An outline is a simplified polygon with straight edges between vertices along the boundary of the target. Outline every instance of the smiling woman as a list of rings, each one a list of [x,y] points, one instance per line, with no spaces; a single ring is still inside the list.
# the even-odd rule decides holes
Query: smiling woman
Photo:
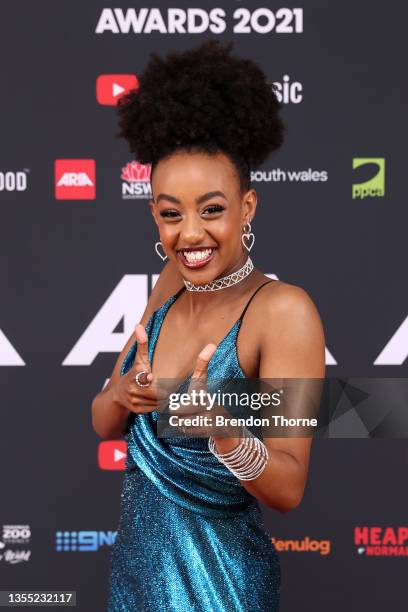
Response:
[[[250,182],[250,173],[282,144],[284,130],[274,89],[256,62],[231,56],[232,43],[225,47],[213,39],[192,50],[171,53],[163,60],[154,53],[139,80],[139,88],[121,98],[118,109],[121,133],[141,163],[151,163],[152,213],[160,238],[155,247],[161,257],[169,260],[154,290],[146,325],[138,324],[118,360],[107,387],[95,398],[92,407],[94,429],[104,438],[124,434],[128,445],[119,526],[111,557],[108,611],[271,612],[279,609],[280,567],[278,555],[264,526],[258,500],[283,513],[299,505],[306,482],[311,439],[293,437],[260,439],[242,429],[225,438],[209,427],[201,409],[189,404],[179,426],[186,436],[160,437],[158,407],[164,396],[158,379],[176,381],[175,388],[191,393],[199,383],[203,390],[215,380],[226,379],[233,382],[249,378],[316,378],[324,376],[324,333],[314,302],[303,289],[268,277],[255,267],[249,255],[256,238],[250,227],[256,212],[257,196]],[[189,426],[200,423],[200,434]]]

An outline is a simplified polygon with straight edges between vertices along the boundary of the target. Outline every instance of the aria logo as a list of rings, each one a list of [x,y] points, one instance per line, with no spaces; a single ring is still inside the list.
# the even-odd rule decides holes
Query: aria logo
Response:
[[[122,183],[122,199],[150,199],[152,195],[151,187],[150,183],[151,165],[149,164],[144,165],[137,161],[134,160],[123,167],[121,175]]]
[[[55,198],[58,200],[91,200],[95,199],[95,160],[91,159],[57,159],[55,162]]]
[[[383,197],[385,193],[385,158],[353,158],[353,170],[365,166],[374,166],[376,171],[373,177],[361,183],[353,184],[352,189],[352,198],[354,199],[358,198],[362,199],[368,197]]]

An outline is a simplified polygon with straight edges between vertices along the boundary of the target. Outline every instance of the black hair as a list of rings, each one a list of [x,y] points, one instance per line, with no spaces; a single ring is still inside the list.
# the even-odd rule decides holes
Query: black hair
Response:
[[[137,160],[144,164],[151,163],[151,173],[156,163],[178,150],[194,151],[212,154],[222,151],[230,157],[238,172],[242,191],[250,189],[250,171],[263,163],[272,151],[281,146],[286,127],[278,114],[283,105],[277,100],[275,87],[255,61],[231,56],[232,42],[224,46],[217,39],[211,39],[194,48],[180,52],[172,50],[164,59],[151,51],[145,70],[138,76],[138,88],[130,91],[119,99],[117,109],[121,131],[116,135],[126,139]]]

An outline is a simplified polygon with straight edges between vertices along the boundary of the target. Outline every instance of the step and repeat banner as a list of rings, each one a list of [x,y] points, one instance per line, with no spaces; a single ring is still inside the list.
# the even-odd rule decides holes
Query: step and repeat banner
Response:
[[[402,2],[314,0],[301,4],[234,1],[219,3],[189,2],[109,5],[93,0],[86,2],[2,1],[0,8],[0,57],[2,88],[0,103],[0,239],[1,259],[0,346],[1,414],[0,590],[76,590],[76,607],[84,612],[105,610],[110,552],[116,536],[126,453],[124,440],[100,440],[91,427],[91,400],[102,389],[123,346],[141,316],[163,264],[154,250],[158,235],[149,207],[151,169],[132,157],[125,142],[118,139],[115,106],[121,95],[135,86],[152,50],[160,54],[190,48],[211,37],[234,42],[234,54],[255,59],[278,88],[288,135],[282,148],[251,176],[260,201],[252,227],[257,240],[251,256],[256,266],[269,276],[303,287],[317,304],[325,328],[327,376],[346,381],[350,377],[407,377],[408,301],[406,236],[407,220],[405,172],[406,127],[405,31],[408,9]],[[264,507],[266,525],[279,552],[282,568],[282,611],[295,612],[406,610],[405,584],[408,568],[408,442],[394,433],[373,438],[367,433],[314,440],[308,481],[302,504],[287,515]]]

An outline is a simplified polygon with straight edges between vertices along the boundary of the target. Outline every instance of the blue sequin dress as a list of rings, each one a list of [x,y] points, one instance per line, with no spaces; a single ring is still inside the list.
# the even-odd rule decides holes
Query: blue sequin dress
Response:
[[[279,608],[279,599],[281,574],[279,558],[270,536],[266,531],[258,502],[208,449],[208,438],[158,438],[156,432],[157,412],[143,414],[131,413],[125,437],[128,446],[117,537],[111,551],[107,612],[276,612]],[[246,378],[238,361],[236,340],[245,310],[218,346],[209,363],[207,380],[224,378]],[[149,357],[151,362],[161,326],[167,311],[184,289],[184,287],[153,313],[146,326],[149,342]],[[132,367],[137,348],[136,341],[127,354],[121,369],[121,376]],[[184,381],[187,389],[191,375]]]

